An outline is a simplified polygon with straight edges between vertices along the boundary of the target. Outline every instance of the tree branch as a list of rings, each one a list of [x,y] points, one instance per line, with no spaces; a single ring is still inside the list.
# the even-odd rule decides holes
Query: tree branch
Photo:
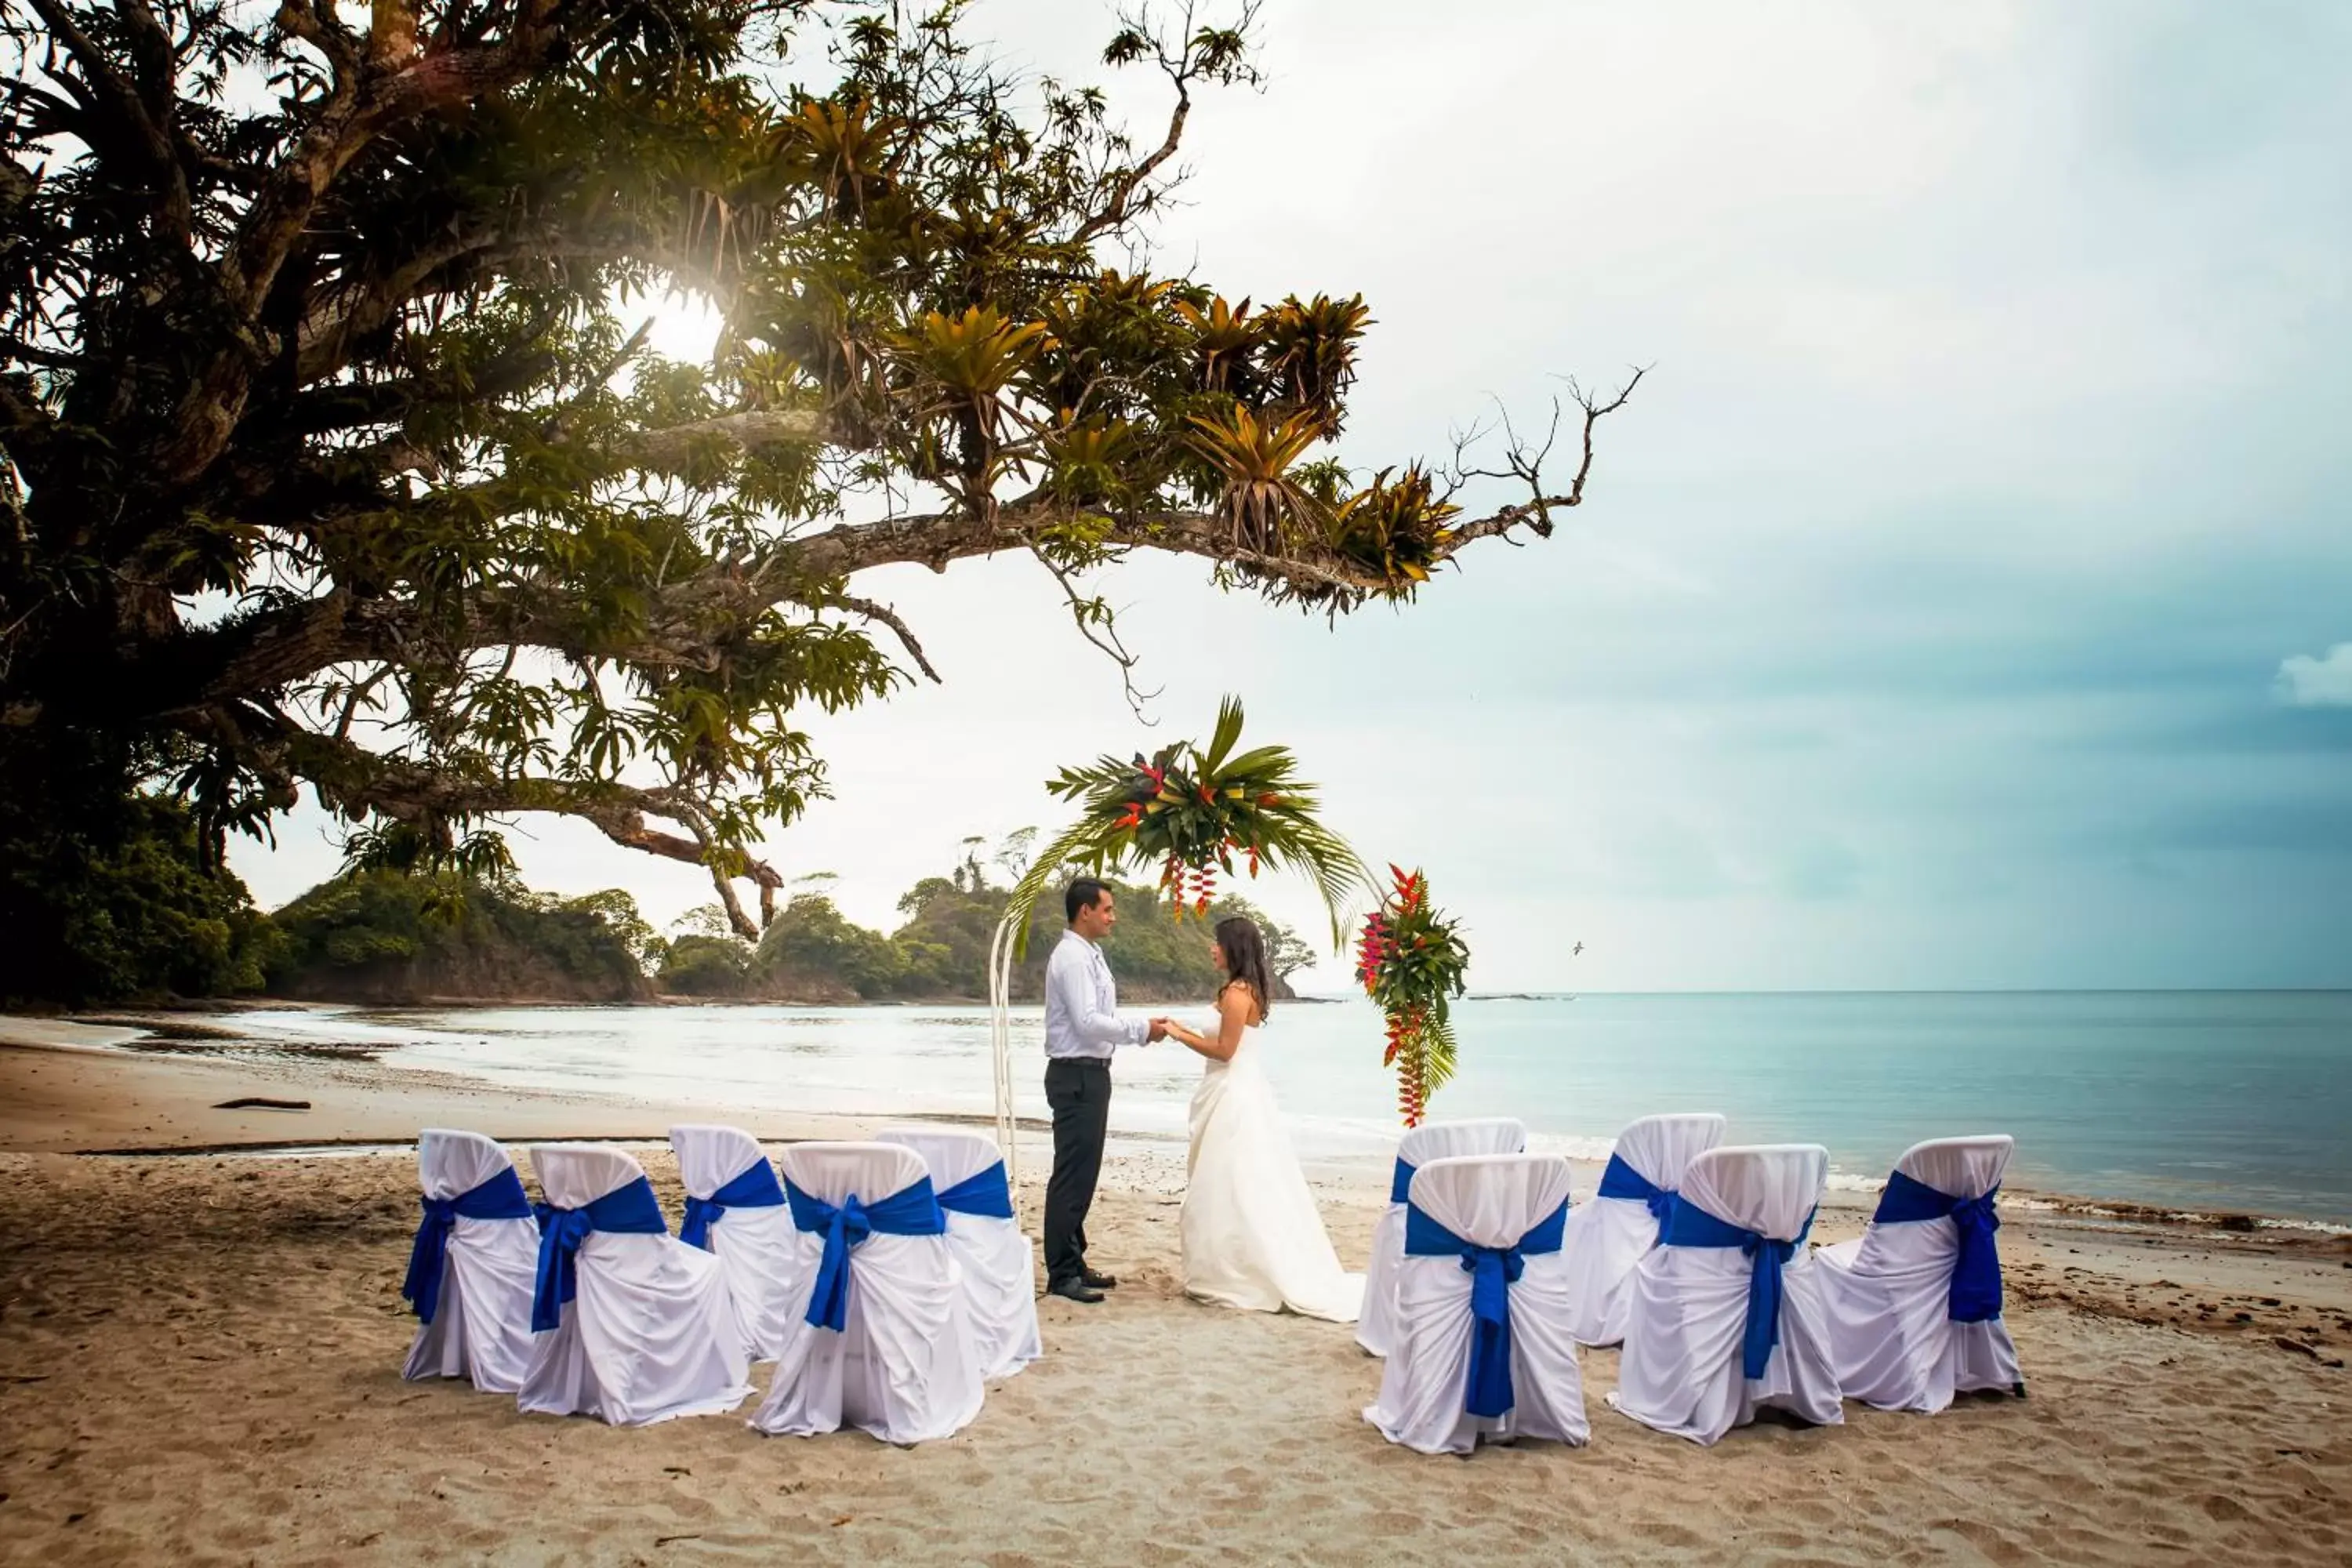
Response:
[[[833,598],[832,602],[887,626],[892,629],[923,674],[935,684],[943,684],[942,679],[932,666],[910,629],[893,609],[868,599],[845,595]]]
[[[647,467],[660,469],[676,468],[698,452],[713,449],[749,453],[779,444],[827,442],[835,433],[826,415],[817,410],[774,410],[739,413],[640,433],[626,438],[626,455]]]
[[[282,784],[297,778],[312,784],[327,805],[352,816],[371,812],[403,822],[550,813],[585,820],[616,845],[681,862],[709,867],[725,894],[730,873],[766,887],[782,887],[782,877],[764,861],[714,847],[696,804],[673,789],[639,787],[614,782],[585,783],[541,777],[504,778],[479,776],[376,753],[348,741],[290,729],[261,741],[244,736],[244,749],[264,774]],[[647,817],[667,818],[688,829],[685,836],[649,826]],[[740,930],[747,925],[737,904],[731,909]],[[220,738],[221,726],[208,724],[211,738]],[[723,861],[737,861],[740,868],[730,870]]]

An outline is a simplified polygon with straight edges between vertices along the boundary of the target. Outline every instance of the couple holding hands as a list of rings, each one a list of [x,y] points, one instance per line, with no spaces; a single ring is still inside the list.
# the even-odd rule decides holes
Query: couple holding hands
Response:
[[[1172,1039],[1203,1058],[1203,1075],[1191,1104],[1188,1181],[1181,1211],[1182,1276],[1187,1295],[1204,1302],[1248,1310],[1289,1311],[1339,1322],[1355,1321],[1362,1300],[1363,1278],[1342,1271],[1285,1130],[1259,1056],[1272,986],[1263,935],[1255,922],[1238,915],[1218,922],[1211,941],[1224,982],[1199,1030],[1172,1018],[1130,1019],[1118,1014],[1115,984],[1100,945],[1116,925],[1115,895],[1097,879],[1080,878],[1065,890],[1067,929],[1047,961],[1045,987],[1045,1087],[1055,1152],[1045,1199],[1044,1240],[1049,1294],[1079,1303],[1097,1303],[1117,1280],[1087,1267],[1085,1223],[1097,1183],[1108,1123],[1112,1056],[1118,1047]]]

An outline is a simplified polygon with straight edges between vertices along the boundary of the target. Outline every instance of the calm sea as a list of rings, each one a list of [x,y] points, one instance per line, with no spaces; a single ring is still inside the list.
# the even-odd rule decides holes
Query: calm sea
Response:
[[[2000,1130],[2019,1142],[2011,1182],[2045,1190],[2182,1207],[2245,1209],[2336,1224],[2352,1223],[2352,993],[2083,993],[1652,994],[1472,1000],[1459,1005],[1460,1073],[1433,1103],[1436,1116],[1518,1115],[1549,1149],[1598,1159],[1624,1121],[1648,1111],[1708,1110],[1727,1114],[1736,1142],[1821,1142],[1832,1150],[1841,1185],[1878,1177],[1906,1144],[1925,1137]],[[699,1103],[828,1111],[986,1113],[990,1106],[987,1018],[982,1008],[709,1007],[478,1009],[240,1015],[257,1032],[378,1044],[387,1065],[457,1072],[520,1086],[562,1086]],[[1268,1065],[1302,1145],[1321,1155],[1381,1154],[1396,1126],[1377,1014],[1362,1000],[1279,1007],[1265,1039]],[[1199,1058],[1165,1044],[1120,1054],[1113,1124],[1128,1132],[1181,1134]],[[1040,1016],[1034,1007],[1014,1015],[1017,1094],[1024,1115],[1044,1116]]]

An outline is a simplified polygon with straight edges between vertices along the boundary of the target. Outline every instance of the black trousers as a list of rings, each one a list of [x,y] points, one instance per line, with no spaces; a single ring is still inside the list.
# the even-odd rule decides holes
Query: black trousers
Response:
[[[1045,1196],[1044,1221],[1045,1259],[1050,1285],[1079,1278],[1087,1269],[1085,1221],[1097,1189],[1107,1131],[1112,1077],[1108,1060],[1059,1058],[1048,1061],[1044,1083],[1052,1114],[1055,1156]]]

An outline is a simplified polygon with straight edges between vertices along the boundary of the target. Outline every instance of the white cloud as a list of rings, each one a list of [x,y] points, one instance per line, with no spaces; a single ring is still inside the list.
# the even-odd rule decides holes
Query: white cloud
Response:
[[[2276,680],[2276,692],[2281,702],[2298,708],[2352,707],[2352,641],[2334,645],[2323,658],[2297,654],[2282,660]]]

